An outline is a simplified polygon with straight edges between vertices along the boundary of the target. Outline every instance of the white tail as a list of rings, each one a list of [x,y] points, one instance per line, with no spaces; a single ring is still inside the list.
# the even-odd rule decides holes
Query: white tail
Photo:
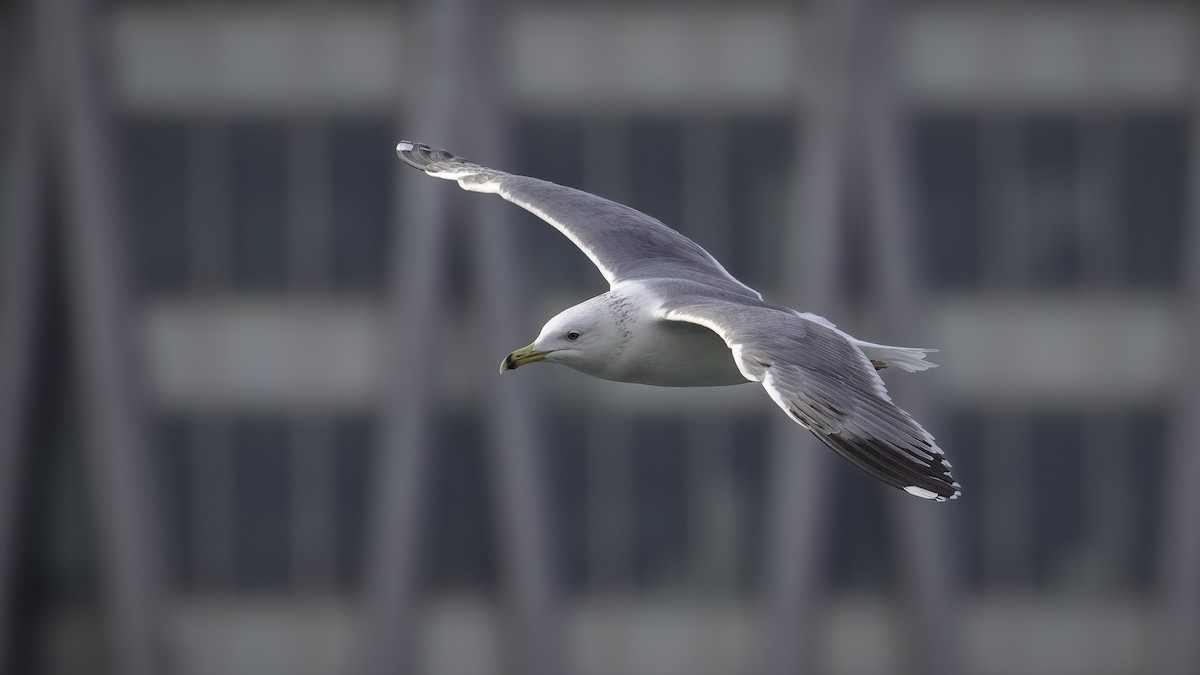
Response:
[[[935,363],[925,360],[927,354],[936,352],[936,349],[920,348],[911,348],[882,345],[863,341],[853,338],[849,338],[857,346],[871,359],[884,362],[888,367],[892,367],[909,372],[917,372],[936,367]]]
[[[938,349],[898,347],[873,343],[860,340],[837,328],[834,324],[824,317],[815,314],[796,312],[800,317],[822,324],[837,331],[853,344],[857,346],[869,359],[885,363],[887,367],[894,367],[907,372],[917,372],[936,367],[937,364],[924,360],[928,353],[936,353]]]

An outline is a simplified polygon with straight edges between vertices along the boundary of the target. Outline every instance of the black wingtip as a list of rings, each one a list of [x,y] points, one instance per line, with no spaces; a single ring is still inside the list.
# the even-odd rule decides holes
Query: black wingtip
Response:
[[[406,164],[416,169],[423,170],[433,162],[432,157],[433,150],[429,145],[403,140],[397,144],[396,149],[397,156]]]
[[[933,455],[927,462],[904,448],[878,439],[860,439],[848,438],[835,434],[816,433],[817,437],[843,457],[877,479],[916,497],[941,502],[957,499],[961,494],[961,487],[950,474],[951,467],[941,454]]]
[[[446,150],[434,148],[426,144],[403,140],[397,144],[396,149],[397,156],[409,166],[419,170],[426,171],[431,166],[437,164],[470,164]]]

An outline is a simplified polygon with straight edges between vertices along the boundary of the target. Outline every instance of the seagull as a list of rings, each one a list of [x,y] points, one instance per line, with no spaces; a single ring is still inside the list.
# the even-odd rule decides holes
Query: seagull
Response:
[[[552,316],[532,344],[508,354],[499,368],[503,372],[541,361],[561,364],[591,376],[613,381],[675,387],[734,385],[757,381],[786,414],[846,460],[877,479],[917,497],[941,502],[959,497],[961,488],[935,439],[891,399],[877,370],[889,367],[915,373],[935,366],[924,358],[932,349],[898,347],[866,342],[850,336],[823,317],[766,302],[758,292],[737,280],[701,246],[654,218],[632,208],[577,189],[486,167],[424,144],[402,141],[395,150],[405,164],[436,178],[456,181],[466,191],[496,194],[548,222],[582,250],[611,286],[608,291]]]

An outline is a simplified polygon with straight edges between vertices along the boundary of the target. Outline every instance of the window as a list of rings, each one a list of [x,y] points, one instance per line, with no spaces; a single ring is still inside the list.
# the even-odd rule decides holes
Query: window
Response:
[[[170,575],[181,588],[198,591],[283,592],[327,591],[331,588],[351,588],[358,582],[364,550],[374,426],[366,416],[292,419],[283,415],[259,414],[240,417],[176,415],[160,418],[155,427],[155,453],[158,482],[156,493],[163,501],[162,518]]]
[[[514,169],[517,173],[580,189],[587,189],[584,178],[584,123],[576,116],[555,117],[540,116],[523,118],[516,122],[514,134]],[[536,285],[545,288],[603,288],[603,280],[578,248],[535,216],[514,208],[515,214],[510,216],[519,250],[530,254],[538,260]]]
[[[677,585],[685,579],[685,562],[688,544],[685,536],[689,529],[689,511],[687,481],[688,450],[683,426],[677,418],[642,418],[633,425],[633,499],[635,519],[633,525],[634,575],[638,586],[660,587]]]
[[[332,422],[333,444],[333,476],[334,520],[332,524],[336,577],[340,587],[354,587],[358,582],[366,552],[366,529],[371,517],[369,510],[376,442],[375,426],[370,418],[353,416],[336,419]]]
[[[829,566],[825,573],[834,587],[840,590],[857,590],[886,588],[895,582],[895,559],[897,548],[892,539],[896,517],[891,510],[889,489],[844,460],[835,457],[829,461],[831,468],[827,477],[834,485],[829,491],[829,498],[836,500],[837,508],[830,511],[837,514],[836,525],[825,528],[823,534],[828,540],[829,551],[824,562]],[[822,445],[814,451],[827,451]]]
[[[286,422],[276,419],[243,419],[234,423],[234,519],[235,577],[239,588],[247,590],[284,590],[289,578],[289,512],[297,506],[289,500],[290,447]]]
[[[1121,181],[1124,188],[1121,213],[1121,226],[1130,284],[1139,287],[1173,287],[1180,282],[1181,255],[1188,204],[1188,152],[1192,144],[1186,117],[1182,114],[1142,114],[1128,117],[1121,125],[1121,139],[1123,146]]]
[[[389,257],[394,159],[392,125],[377,117],[345,117],[313,122],[268,118],[224,120],[130,119],[123,123],[121,141],[124,163],[129,242],[138,288],[151,294],[196,291],[282,292],[291,289],[314,291],[333,288],[372,293],[382,288]]]
[[[968,115],[930,115],[917,120],[915,124],[915,159],[917,167],[914,185],[918,192],[918,223],[923,225],[927,259],[931,263],[925,273],[925,278],[937,287],[953,289],[977,287],[981,281],[980,202],[981,181],[980,169],[979,123]]]
[[[128,225],[127,235],[131,246],[134,282],[138,288],[153,291],[179,291],[186,287],[189,274],[187,239],[189,197],[188,192],[187,149],[188,139],[186,124],[179,120],[135,119],[125,121],[121,128],[124,179],[127,197]]]
[[[947,433],[941,434],[941,445],[949,450],[967,499],[955,504],[960,535],[966,543],[963,561],[967,586],[981,591],[1003,591],[1019,588],[1041,588],[1066,591],[1143,587],[1151,582],[1158,544],[1154,535],[1160,501],[1146,496],[1159,494],[1165,449],[1165,416],[1154,410],[1131,409],[1119,411],[1028,410],[1004,412],[960,411],[947,418]]]
[[[366,290],[381,288],[385,281],[385,266],[389,258],[389,236],[391,228],[392,188],[398,163],[395,156],[392,125],[381,120],[363,119],[359,120],[336,120],[329,125],[329,139],[331,154],[328,176],[332,192],[332,221],[328,225],[332,246],[334,285],[340,288]]]
[[[1081,417],[1070,413],[1036,413],[1028,419],[1030,447],[1026,455],[1031,461],[1028,467],[1032,490],[1032,512],[1038,515],[1032,522],[1032,551],[1033,572],[1036,584],[1060,587],[1067,586],[1080,577],[1085,548],[1083,501],[1084,442]]]
[[[1042,114],[1021,116],[924,115],[913,124],[920,221],[927,246],[931,281],[941,289],[968,289],[986,286],[1035,289],[1075,289],[1088,286],[1169,287],[1178,283],[1185,216],[1188,134],[1186,119],[1177,113],[1141,113],[1125,115]]]
[[[435,588],[480,590],[495,587],[497,580],[497,553],[495,537],[499,517],[491,482],[494,471],[487,438],[481,431],[479,417],[474,414],[443,418],[437,427],[436,448],[431,454],[431,469],[424,533],[427,544],[423,562],[426,566],[426,577]]]
[[[734,592],[748,588],[758,577],[766,474],[766,431],[761,417],[706,418],[654,415],[610,419],[607,414],[591,415],[585,410],[572,410],[553,415],[545,459],[553,502],[550,510],[557,534],[558,557],[568,588],[583,593],[641,589],[674,589],[694,585],[708,593]]]
[[[1019,178],[1011,197],[1021,205],[1006,211],[1013,220],[1002,221],[1007,230],[1022,231],[1023,247],[1019,244],[1011,252],[1018,259],[1013,262],[1018,274],[1024,274],[1031,285],[1042,288],[1067,287],[1078,285],[1080,277],[1080,253],[1082,233],[1079,178],[1080,172],[1079,129],[1077,121],[1070,118],[1047,117],[1028,120],[1022,130],[1022,163],[1019,169]]]
[[[728,158],[710,157],[707,161],[724,162],[729,167],[730,202],[725,225],[728,229],[732,255],[725,263],[728,270],[748,285],[766,293],[765,289],[778,288],[783,282],[782,262],[785,258],[786,232],[793,228],[804,228],[805,224],[797,221],[791,200],[793,193],[793,172],[797,166],[795,135],[797,131],[791,117],[773,116],[736,118],[729,123]]]
[[[286,261],[287,229],[285,167],[285,129],[280,123],[271,121],[239,121],[230,127],[231,160],[229,178],[231,182],[232,228],[231,232],[234,286],[239,289],[258,291],[283,289],[287,276]]]
[[[695,240],[715,255],[731,272],[753,287],[767,288],[780,282],[780,245],[791,222],[789,194],[795,144],[792,118],[782,115],[751,115],[722,118],[700,118],[649,116],[629,118],[529,117],[517,123],[517,172],[585,190],[636,207]],[[522,249],[537,251],[539,284],[600,291],[603,283],[578,250],[564,238],[548,235],[535,216],[520,214]]]
[[[549,510],[550,526],[554,527],[554,539],[557,544],[556,561],[561,579],[567,588],[574,591],[582,590],[589,580],[589,563],[590,539],[593,533],[589,519],[589,507],[594,497],[593,476],[597,470],[588,449],[581,412],[573,409],[568,412],[543,416],[546,427],[543,465],[552,506]]]
[[[163,543],[166,554],[167,575],[185,587],[192,585],[194,578],[193,566],[195,554],[193,548],[195,538],[192,508],[193,501],[190,459],[191,441],[187,420],[180,417],[169,417],[158,420],[154,427],[154,438],[150,465],[156,469],[157,489],[154,493],[165,501],[157,524],[161,527],[165,538]]]
[[[683,217],[683,203],[685,196],[683,181],[683,128],[679,119],[664,117],[633,118],[628,128],[630,150],[629,167],[631,193],[628,204],[674,228],[688,235],[688,224]]]

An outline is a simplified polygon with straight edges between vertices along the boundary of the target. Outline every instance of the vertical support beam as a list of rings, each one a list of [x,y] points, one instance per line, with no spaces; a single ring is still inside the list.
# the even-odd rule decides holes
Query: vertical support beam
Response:
[[[558,576],[551,562],[553,552],[545,472],[541,466],[543,455],[541,401],[532,379],[508,376],[503,383],[495,375],[480,381],[491,451],[499,520],[498,527],[502,568],[512,622],[506,622],[511,672],[544,675],[565,673],[562,651],[563,638],[557,602]],[[512,244],[511,227],[502,202],[478,200],[473,240],[487,322],[492,343],[500,348],[492,353],[503,353],[529,341],[530,337],[519,302],[516,265],[519,258]],[[481,137],[479,145],[483,155],[497,157],[496,163],[502,163],[504,152],[486,152],[497,144]],[[497,130],[490,137],[493,142],[501,137]],[[481,118],[482,127],[490,126]]]
[[[0,249],[0,382],[0,674],[10,665],[12,592],[20,551],[16,542],[18,513],[24,492],[20,478],[23,461],[23,438],[30,404],[33,340],[40,313],[43,274],[39,268],[44,244],[36,227],[43,221],[44,182],[46,178],[42,122],[38,115],[33,68],[25,67],[18,74],[14,92],[7,160],[0,176],[5,193]],[[23,39],[20,52],[25,63],[33,62],[29,41]]]
[[[837,263],[841,260],[840,227],[847,155],[849,95],[847,87],[848,37],[844,3],[827,0],[813,4],[811,34],[815,37],[809,57],[817,74],[809,111],[797,105],[797,124],[802,130],[796,155],[801,158],[791,193],[802,197],[792,208],[794,219],[783,251],[792,264],[784,265],[784,291],[789,305],[806,307],[819,313],[837,305],[841,298]],[[821,546],[827,520],[830,452],[779,414],[771,416],[771,464],[766,523],[765,584],[762,672],[771,675],[811,672],[816,666],[815,648],[817,644],[820,563],[827,547]]]
[[[424,516],[435,405],[440,389],[435,365],[441,314],[436,301],[441,284],[446,204],[442,193],[399,188],[405,217],[394,247],[393,277],[387,303],[390,352],[385,361],[387,387],[379,414],[383,424],[374,464],[364,594],[365,624],[364,672],[374,675],[415,672],[414,642]]]
[[[49,94],[41,113],[53,122],[57,175],[64,183],[66,200],[64,240],[67,257],[69,308],[76,322],[74,347],[80,370],[79,395],[85,411],[85,449],[95,502],[101,558],[101,575],[113,644],[113,671],[133,675],[151,675],[161,671],[158,605],[161,580],[157,524],[150,515],[156,511],[149,493],[148,458],[141,398],[132,350],[134,345],[128,293],[119,186],[108,111],[96,65],[103,62],[95,29],[103,25],[91,13],[95,7],[85,0],[47,0],[34,4],[43,84]]]
[[[904,182],[906,167],[899,106],[890,57],[889,5],[881,0],[825,1],[815,6],[814,33],[828,39],[816,61],[822,64],[806,146],[803,194],[807,196],[802,223],[810,229],[805,245],[788,249],[808,264],[801,266],[807,305],[817,310],[837,303],[838,263],[841,259],[837,230],[842,217],[844,186],[851,150],[861,153],[854,167],[868,170],[864,177],[870,191],[883,309],[891,311],[887,320],[897,331],[916,323],[911,312],[917,307],[911,257],[911,190]],[[768,583],[774,605],[768,634],[768,673],[788,673],[811,668],[814,622],[803,610],[814,602],[817,553],[803,549],[806,543],[819,540],[822,476],[818,468],[825,455],[818,449],[803,454],[790,447],[780,428],[772,495],[772,551]],[[942,528],[930,520],[937,517],[907,496],[899,495],[897,512],[908,597],[916,608],[916,620],[904,624],[915,633],[906,644],[939,645],[932,662],[919,665],[924,672],[956,672],[958,639],[945,637],[950,594],[949,575],[940,540]],[[850,128],[860,128],[863,143],[850,148]],[[865,90],[851,90],[850,83],[857,75]],[[910,669],[916,670],[915,654],[909,654]],[[937,639],[923,631],[939,629]]]
[[[1200,671],[1200,645],[1195,638],[1200,632],[1200,489],[1200,456],[1195,441],[1200,437],[1200,362],[1193,358],[1181,358],[1179,364],[1171,414],[1165,491],[1160,558],[1161,600],[1158,629],[1161,643],[1154,671],[1166,675],[1184,675]],[[1186,247],[1182,264],[1184,286],[1179,306],[1182,333],[1179,345],[1200,345],[1200,69],[1193,69],[1190,160],[1191,196]],[[1200,13],[1193,10],[1193,30],[1200,30]]]
[[[433,325],[440,318],[441,262],[448,224],[446,198],[454,186],[423,184],[409,192],[402,188],[406,210],[396,268],[401,270],[392,297],[392,319],[398,334],[389,381],[396,384],[384,413],[389,420],[376,488],[374,547],[367,585],[373,622],[368,655],[371,673],[406,672],[415,665],[412,643],[418,556],[429,439],[428,419],[434,410],[429,389],[436,381],[437,340]],[[563,672],[548,540],[535,420],[528,404],[534,397],[529,380],[516,378],[501,385],[494,378],[482,381],[494,454],[504,575],[514,616],[511,657],[512,671],[542,675]],[[409,34],[431,36],[433,44],[421,45],[421,61],[433,64],[427,86],[408,87],[413,93],[431,92],[409,127],[417,137],[440,143],[459,139],[483,160],[503,163],[503,128],[495,74],[489,70],[497,62],[491,28],[496,18],[488,3],[477,0],[447,0],[428,7],[424,30]],[[521,327],[514,298],[515,261],[500,205],[481,199],[471,204],[479,228],[474,237],[485,306],[492,310],[487,319],[493,337],[512,347],[519,344]]]
[[[368,548],[363,592],[365,617],[362,672],[373,675],[417,672],[415,636],[423,530],[433,433],[432,426],[441,389],[436,363],[443,316],[439,303],[443,290],[448,204],[452,184],[441,190],[406,178],[398,180],[395,228],[396,236],[389,267],[392,272],[386,303],[389,349],[385,358],[386,389],[378,416],[383,422],[375,463],[367,542]],[[400,27],[413,44],[407,52],[429,64],[428,81],[405,83],[412,119],[406,120],[415,137],[444,138],[450,129],[447,122],[452,103],[446,84],[453,74],[447,71],[456,42],[440,32],[440,17],[452,3],[429,3],[415,18],[415,25]],[[431,98],[418,95],[429,91]]]
[[[507,622],[510,672],[534,675],[554,675],[566,672],[562,649],[563,637],[557,595],[559,578],[554,567],[546,473],[541,466],[543,457],[541,398],[530,377],[490,377],[480,380],[494,467],[503,576],[512,622]],[[502,79],[495,66],[500,60],[494,27],[500,19],[496,4],[487,0],[458,0],[458,22],[455,32],[463,66],[459,74],[467,89],[460,101],[464,109],[463,126],[477,134],[471,146],[497,165],[509,165],[503,107],[497,83]],[[497,354],[529,342],[530,329],[520,302],[519,255],[513,244],[510,206],[497,200],[477,199],[473,208],[475,268],[480,271],[475,289]]]
[[[873,261],[878,271],[872,295],[878,300],[873,307],[883,321],[884,333],[903,344],[925,344],[920,333],[925,322],[916,262],[920,247],[913,245],[917,234],[914,225],[914,188],[909,181],[911,162],[908,152],[906,114],[898,83],[894,0],[857,0],[855,40],[862,88],[857,107],[863,127],[863,163],[871,212]],[[951,505],[924,502],[898,492],[893,497],[900,567],[902,572],[902,606],[907,612],[900,623],[908,653],[903,653],[905,672],[944,675],[962,672],[958,623],[953,620],[955,576],[945,543],[946,521]],[[912,414],[931,425],[928,382],[918,377],[895,380],[889,385]]]

